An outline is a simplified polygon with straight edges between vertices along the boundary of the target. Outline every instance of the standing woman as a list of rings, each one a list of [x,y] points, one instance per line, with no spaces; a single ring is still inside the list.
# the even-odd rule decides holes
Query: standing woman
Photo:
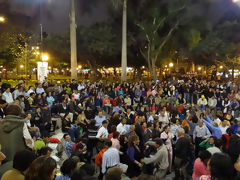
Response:
[[[134,135],[130,137],[129,142],[129,146],[127,150],[127,154],[129,158],[128,168],[127,170],[127,174],[129,177],[130,178],[138,177],[141,173],[141,169],[143,165],[141,164],[141,160],[143,157],[139,147],[139,139],[137,135]]]
[[[34,160],[30,166],[26,174],[25,179],[26,180],[53,180],[55,176],[57,165],[55,160],[50,157],[44,156],[40,156],[40,157]]]
[[[171,172],[172,164],[173,151],[172,148],[172,139],[174,138],[174,134],[170,132],[170,127],[171,126],[167,125],[163,128],[163,132],[161,134],[160,138],[164,140],[162,141],[165,141],[165,144],[168,150],[169,167],[168,170],[169,168],[169,172]]]

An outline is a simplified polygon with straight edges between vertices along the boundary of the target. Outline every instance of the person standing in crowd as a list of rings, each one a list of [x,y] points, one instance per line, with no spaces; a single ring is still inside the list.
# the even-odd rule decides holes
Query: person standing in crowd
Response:
[[[140,152],[139,144],[140,140],[139,140],[138,136],[131,136],[128,143],[129,145],[127,152],[129,158],[129,162],[128,171],[127,173],[130,178],[138,177],[141,173],[141,169],[143,165],[141,162],[142,157],[143,158],[141,150]]]
[[[107,171],[109,169],[113,167],[114,167],[120,163],[119,151],[115,148],[111,147],[112,146],[112,142],[109,142],[109,147],[111,148],[108,148],[106,152],[104,152],[102,160],[102,174],[105,174]]]
[[[158,179],[164,179],[166,176],[169,165],[168,151],[162,140],[163,139],[157,138],[156,137],[153,141],[155,142],[154,145],[156,147],[157,151],[152,157],[148,158],[144,158],[141,163],[148,164],[154,163],[154,168],[155,166],[154,173],[155,177]]]
[[[199,148],[199,144],[205,139],[209,138],[211,135],[211,134],[208,128],[204,125],[202,120],[200,120],[199,119],[198,124],[195,128],[193,134],[193,140],[195,144],[195,155],[197,156],[200,149]]]
[[[170,131],[170,126],[166,125],[163,129],[163,131],[160,136],[161,140],[162,138],[163,140],[164,141],[168,151],[169,165],[168,171],[171,172],[172,164],[173,151],[172,148],[172,143],[174,136]]]
[[[188,161],[191,149],[191,145],[189,139],[188,139],[184,136],[185,132],[183,128],[179,128],[177,131],[178,137],[178,139],[175,145],[175,158],[174,162],[175,168],[175,180],[182,179],[187,179],[187,173],[186,168],[188,164]]]

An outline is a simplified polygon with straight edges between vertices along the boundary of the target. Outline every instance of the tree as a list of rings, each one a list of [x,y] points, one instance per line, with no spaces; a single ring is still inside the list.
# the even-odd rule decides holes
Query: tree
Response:
[[[123,7],[122,20],[122,54],[121,61],[122,69],[121,80],[122,82],[126,81],[127,73],[127,0],[111,0],[112,3],[115,8]]]
[[[174,32],[178,27],[181,21],[179,17],[175,18],[180,15],[185,8],[185,4],[180,1],[179,3],[174,3],[174,7],[169,4],[162,3],[158,1],[153,1],[149,2],[147,1],[143,1],[140,8],[144,9],[138,13],[143,15],[139,15],[140,18],[136,23],[140,30],[139,37],[138,37],[141,42],[140,51],[142,55],[146,61],[148,65],[149,70],[153,78],[155,79],[157,78],[156,69],[156,63],[160,56],[162,52],[164,47],[172,36]],[[147,7],[149,12],[142,12]],[[142,39],[141,41],[141,37],[145,37]]]

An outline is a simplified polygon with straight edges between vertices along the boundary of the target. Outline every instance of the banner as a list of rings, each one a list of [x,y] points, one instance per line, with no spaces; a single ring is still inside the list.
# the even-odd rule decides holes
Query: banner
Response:
[[[38,63],[37,69],[37,73],[38,79],[41,83],[44,82],[47,77],[48,73],[48,62],[38,62],[37,65]]]

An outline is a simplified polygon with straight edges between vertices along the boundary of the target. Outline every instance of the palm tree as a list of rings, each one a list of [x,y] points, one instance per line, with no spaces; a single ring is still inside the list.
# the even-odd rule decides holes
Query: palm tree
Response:
[[[116,9],[122,7],[123,7],[122,24],[122,51],[121,64],[122,68],[121,81],[122,82],[126,81],[127,73],[127,0],[111,0],[111,1],[113,5]]]
[[[71,78],[73,79],[77,79],[77,51],[76,34],[76,28],[77,26],[75,20],[75,0],[70,0],[70,34],[71,50]]]

